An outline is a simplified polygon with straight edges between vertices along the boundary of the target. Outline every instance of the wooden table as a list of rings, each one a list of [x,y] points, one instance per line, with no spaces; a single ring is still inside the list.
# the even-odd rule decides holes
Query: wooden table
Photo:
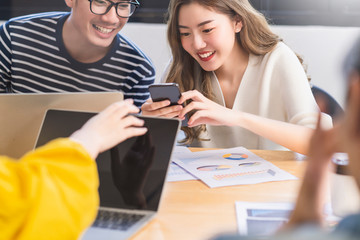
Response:
[[[136,240],[175,240],[179,239],[184,240],[189,240],[193,239],[197,240],[208,239],[220,233],[229,232],[235,233],[237,231],[235,207],[235,201],[266,202],[294,202],[300,185],[302,176],[305,166],[305,161],[295,160],[294,152],[286,151],[253,150],[254,153],[284,170],[298,177],[300,180],[294,180],[264,183],[252,185],[246,185],[216,188],[211,189],[199,180],[176,182],[167,182],[165,185],[164,193],[158,215],[138,233],[131,239]],[[190,149],[197,152],[200,149]]]

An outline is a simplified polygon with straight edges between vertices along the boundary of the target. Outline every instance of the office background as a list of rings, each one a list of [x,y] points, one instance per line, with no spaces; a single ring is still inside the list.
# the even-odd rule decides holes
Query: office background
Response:
[[[254,0],[250,0],[254,7],[263,13],[268,19],[274,32],[281,36],[291,48],[303,57],[308,67],[308,73],[312,79],[312,83],[328,91],[340,104],[344,105],[345,86],[341,63],[350,47],[360,34],[360,0],[354,0]],[[130,19],[122,32],[143,49],[154,62],[157,72],[156,82],[160,80],[161,74],[167,64],[170,54],[166,39],[166,33],[165,16],[169,0],[139,0],[141,6]],[[27,14],[48,11],[69,11],[63,0],[52,0],[48,1],[36,0],[1,0],[0,9],[0,24],[10,18]]]
[[[282,25],[313,25],[336,26],[360,26],[360,1],[356,0],[292,0],[249,0],[255,8],[264,13],[270,19],[273,24]],[[52,0],[48,1],[36,0],[1,0],[0,11],[0,20],[5,20],[9,18],[32,13],[47,11],[66,11],[68,10],[63,0]],[[164,23],[164,16],[166,12],[169,0],[137,0],[141,3],[141,8],[137,10],[131,20],[133,22],[160,23]]]

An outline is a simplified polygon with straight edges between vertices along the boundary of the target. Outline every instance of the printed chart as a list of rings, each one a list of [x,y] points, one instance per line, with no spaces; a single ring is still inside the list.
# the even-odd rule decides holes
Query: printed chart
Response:
[[[281,226],[287,222],[294,208],[294,203],[280,202],[235,202],[236,214],[238,228],[238,232],[240,235],[257,236],[259,237],[255,239],[261,239],[261,237],[268,236],[274,234]],[[333,228],[337,224],[341,218],[337,217],[333,215],[330,202],[327,202],[324,207],[323,212],[324,217],[325,221],[325,228],[329,230]]]
[[[171,162],[169,166],[167,177],[167,181],[169,182],[182,181],[192,180],[196,180],[197,178],[192,175],[181,167],[176,164],[177,163]],[[176,157],[177,154],[191,153],[191,152],[187,147],[179,146],[175,146],[173,152],[172,159]]]
[[[233,167],[229,165],[209,165],[207,166],[201,166],[196,169],[199,171],[214,171],[227,170]]]
[[[198,152],[177,153],[173,161],[177,164],[212,188],[215,187],[219,187],[236,185],[253,184],[264,182],[274,181],[293,180],[298,178],[284,171],[267,161],[261,158],[245,148],[241,147],[227,149],[202,151]]]
[[[238,231],[240,235],[261,236],[268,236],[273,234],[285,223],[286,223],[295,205],[291,203],[273,203],[265,202],[267,203],[245,202],[235,202],[236,211],[238,227]]]
[[[248,158],[248,155],[243,153],[226,153],[228,154],[224,154],[223,157],[224,158],[230,160],[244,160]]]

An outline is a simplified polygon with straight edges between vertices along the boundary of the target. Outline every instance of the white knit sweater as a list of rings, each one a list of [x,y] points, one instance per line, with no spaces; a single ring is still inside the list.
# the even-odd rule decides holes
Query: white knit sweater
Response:
[[[233,109],[253,114],[267,118],[315,128],[317,120],[318,107],[312,94],[309,82],[302,66],[293,51],[283,43],[280,42],[273,51],[263,56],[257,56],[250,54],[248,65],[241,82],[233,105]],[[197,146],[211,148],[224,148],[242,146],[251,149],[287,150],[285,148],[269,140],[259,136],[241,127],[213,126],[207,125],[207,131],[201,137],[210,139],[210,141],[199,141],[195,142],[190,146]],[[225,106],[224,98],[218,81],[214,72],[212,80],[212,87],[218,103]],[[324,127],[332,127],[332,121],[330,116],[323,114],[322,122]]]

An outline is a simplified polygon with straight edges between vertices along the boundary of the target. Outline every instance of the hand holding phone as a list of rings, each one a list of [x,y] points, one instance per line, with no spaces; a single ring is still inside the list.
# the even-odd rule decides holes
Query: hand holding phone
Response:
[[[178,105],[178,100],[179,100],[181,96],[181,92],[180,91],[177,83],[160,83],[156,84],[153,84],[149,86],[149,91],[153,102],[157,102],[165,100],[169,100],[170,102],[170,106],[177,105]],[[182,126],[187,126],[187,121],[188,119],[186,115],[185,118],[182,122]]]

